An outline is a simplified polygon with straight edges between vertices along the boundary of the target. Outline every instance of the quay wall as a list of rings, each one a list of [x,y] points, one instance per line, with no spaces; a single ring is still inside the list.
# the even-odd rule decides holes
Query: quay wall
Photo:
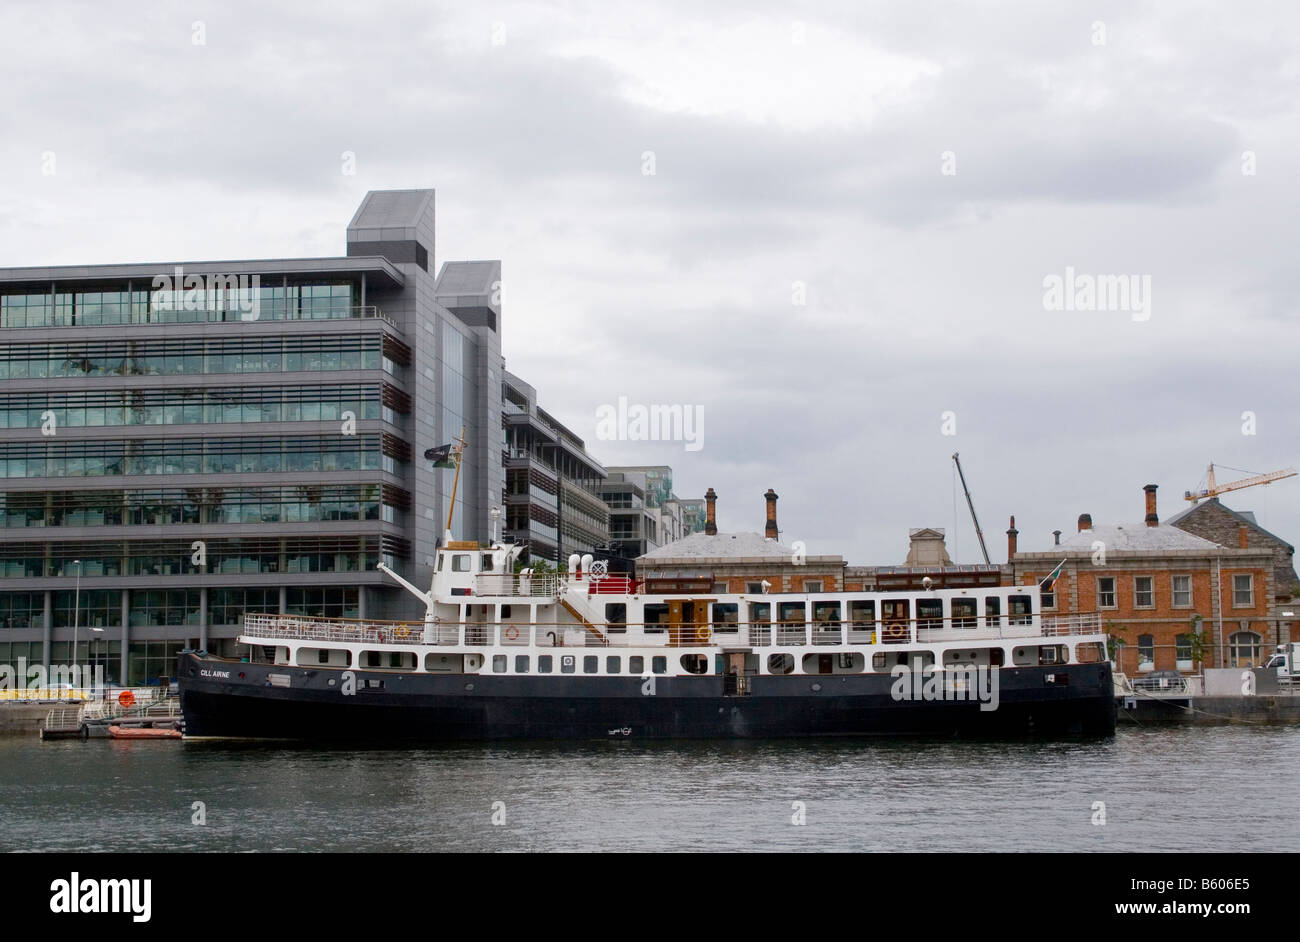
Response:
[[[1190,725],[1194,726],[1243,725],[1300,725],[1300,696],[1284,695],[1256,696],[1200,696],[1188,698],[1156,697],[1118,698],[1117,711],[1119,725]]]

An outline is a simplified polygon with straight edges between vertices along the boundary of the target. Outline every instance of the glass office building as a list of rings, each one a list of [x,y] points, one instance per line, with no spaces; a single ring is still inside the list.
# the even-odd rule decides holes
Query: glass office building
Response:
[[[464,434],[468,443],[452,530],[454,538],[487,539],[490,509],[503,495],[499,261],[450,262],[434,275],[434,193],[417,190],[369,192],[349,225],[344,257],[0,269],[0,663],[65,664],[76,662],[101,664],[114,683],[145,684],[172,673],[176,653],[187,645],[230,654],[245,612],[282,612],[377,618],[419,617],[418,604],[374,569],[381,559],[418,584],[428,584],[434,546],[443,535],[452,475],[422,461],[424,450]]]

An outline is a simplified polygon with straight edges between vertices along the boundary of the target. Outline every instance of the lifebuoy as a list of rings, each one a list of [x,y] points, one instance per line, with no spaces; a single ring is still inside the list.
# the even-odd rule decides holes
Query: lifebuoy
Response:
[[[711,628],[706,626],[699,630],[698,634],[703,642],[708,643],[711,639],[712,635]]]
[[[900,623],[887,623],[884,628],[884,636],[886,643],[905,640],[907,633],[905,626]]]
[[[510,625],[504,632],[506,639],[512,641],[517,640],[519,633],[517,627]]]

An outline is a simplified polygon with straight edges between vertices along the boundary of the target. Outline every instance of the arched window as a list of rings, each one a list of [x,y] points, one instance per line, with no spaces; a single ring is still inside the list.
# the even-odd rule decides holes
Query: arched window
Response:
[[[1154,640],[1153,635],[1147,634],[1143,634],[1138,637],[1138,671],[1146,671],[1154,669]]]
[[[1239,667],[1253,667],[1262,663],[1261,656],[1261,638],[1258,634],[1248,631],[1238,631],[1229,637],[1229,646],[1230,666]]]

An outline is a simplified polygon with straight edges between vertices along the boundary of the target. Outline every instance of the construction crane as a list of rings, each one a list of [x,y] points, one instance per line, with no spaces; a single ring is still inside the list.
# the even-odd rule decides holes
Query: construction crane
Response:
[[[955,464],[970,511],[983,556],[986,565],[992,565],[985,543],[981,528],[978,521],[972,499],[964,477],[960,463],[958,453],[954,453],[952,457]]]
[[[1208,467],[1206,478],[1207,487],[1194,492],[1186,491],[1184,496],[1186,500],[1196,504],[1200,499],[1215,497],[1222,493],[1271,482],[1293,476],[1297,474],[1296,468],[1290,468],[1257,475],[1224,484],[1217,484],[1215,474],[1215,467],[1212,462]]]

